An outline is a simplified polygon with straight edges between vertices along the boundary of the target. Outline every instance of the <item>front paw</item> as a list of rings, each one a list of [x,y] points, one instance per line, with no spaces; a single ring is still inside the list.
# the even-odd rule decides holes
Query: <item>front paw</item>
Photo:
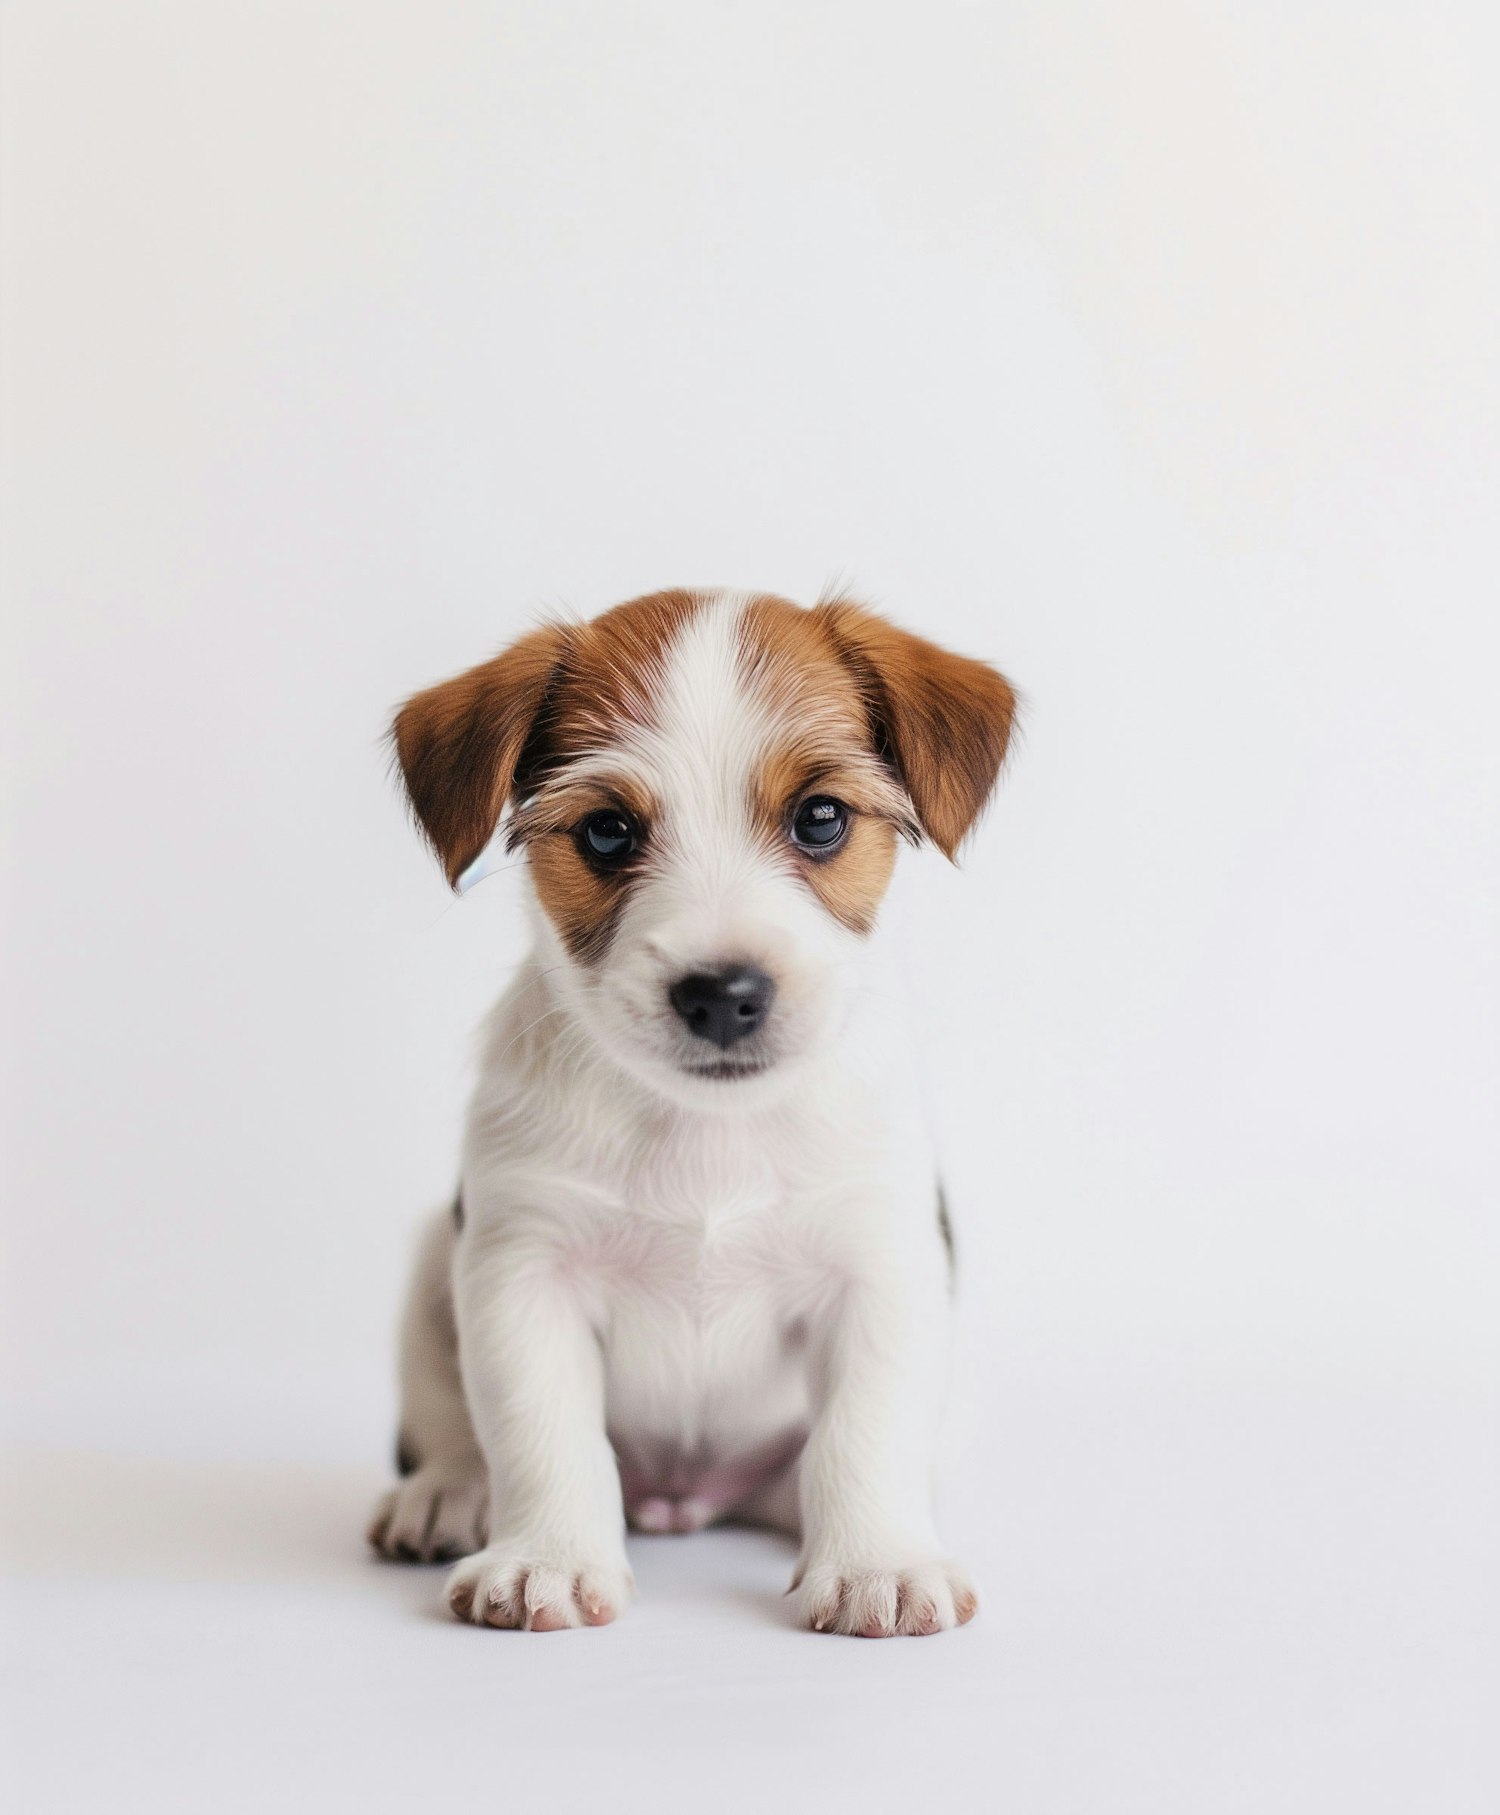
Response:
[[[446,1590],[449,1607],[457,1619],[482,1625],[539,1632],[608,1624],[623,1612],[635,1588],[624,1562],[566,1556],[561,1547],[500,1541],[465,1559],[450,1574]]]
[[[814,1630],[866,1637],[930,1635],[969,1622],[977,1608],[977,1593],[960,1568],[942,1559],[928,1558],[899,1564],[815,1560],[802,1567],[793,1585],[799,1623]]]

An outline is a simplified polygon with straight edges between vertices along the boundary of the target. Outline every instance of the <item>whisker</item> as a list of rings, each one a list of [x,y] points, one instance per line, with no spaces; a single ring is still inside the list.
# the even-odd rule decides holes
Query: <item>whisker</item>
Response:
[[[518,1032],[494,1058],[491,1063],[497,1065],[505,1058],[516,1043],[552,1016],[565,1012],[570,1005],[558,1002]]]

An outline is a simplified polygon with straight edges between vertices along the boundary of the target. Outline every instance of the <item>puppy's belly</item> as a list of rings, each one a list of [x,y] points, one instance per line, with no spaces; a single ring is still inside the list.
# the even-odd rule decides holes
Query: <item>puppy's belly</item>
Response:
[[[637,1530],[655,1533],[696,1531],[750,1504],[796,1460],[805,1439],[805,1429],[790,1429],[755,1448],[684,1452],[648,1442],[631,1445],[616,1441],[626,1519]]]
[[[694,1531],[742,1507],[795,1461],[807,1433],[808,1401],[801,1346],[779,1329],[774,1318],[758,1319],[742,1306],[723,1318],[696,1317],[659,1304],[619,1306],[605,1348],[608,1432],[619,1462],[626,1517],[635,1528],[647,1531]]]

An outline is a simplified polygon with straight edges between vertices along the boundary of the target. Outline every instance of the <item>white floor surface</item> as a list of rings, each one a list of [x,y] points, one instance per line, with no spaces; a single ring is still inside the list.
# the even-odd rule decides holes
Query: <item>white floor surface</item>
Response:
[[[983,1425],[983,1469],[957,1468],[948,1529],[986,1591],[975,1625],[934,1640],[875,1643],[803,1635],[787,1624],[788,1547],[767,1535],[734,1531],[632,1542],[640,1600],[613,1629],[540,1637],[459,1628],[440,1613],[441,1569],[384,1567],[362,1553],[358,1531],[380,1471],[350,1463],[210,1460],[23,1446],[10,1457],[5,1638],[12,1811],[389,1810],[448,1807],[762,1810],[931,1808],[1201,1815],[1490,1814],[1498,1806],[1494,1407],[1434,1398],[1293,1390],[1167,1392],[1081,1382],[1019,1382]]]

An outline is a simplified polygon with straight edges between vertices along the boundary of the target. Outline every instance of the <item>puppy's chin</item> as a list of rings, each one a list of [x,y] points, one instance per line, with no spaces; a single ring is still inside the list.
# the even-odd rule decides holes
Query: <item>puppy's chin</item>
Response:
[[[809,1053],[800,1051],[737,1056],[717,1052],[706,1046],[701,1058],[696,1052],[664,1052],[614,1029],[598,1029],[600,1049],[638,1084],[675,1107],[712,1114],[730,1114],[765,1108],[787,1096],[805,1076]]]
[[[710,1114],[730,1114],[770,1107],[790,1094],[805,1066],[795,1058],[783,1058],[752,1065],[729,1063],[685,1066],[653,1065],[649,1082],[652,1088],[678,1106]]]

